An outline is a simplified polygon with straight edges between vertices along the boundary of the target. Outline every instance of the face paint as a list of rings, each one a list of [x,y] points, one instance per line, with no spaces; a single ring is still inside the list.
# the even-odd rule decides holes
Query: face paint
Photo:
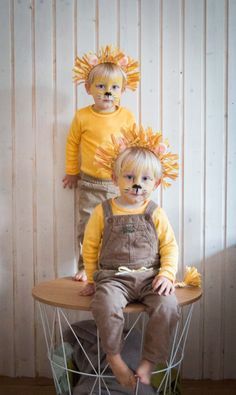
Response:
[[[142,185],[134,184],[132,187],[132,189],[136,191],[136,194],[138,194],[138,190],[143,188],[140,186]]]
[[[117,180],[117,184],[119,188],[120,192],[119,202],[124,206],[128,206],[133,205],[137,207],[143,205],[144,201],[148,199],[156,186],[156,180],[152,171],[144,169],[142,169],[139,171],[132,169],[127,168],[123,171],[122,171]]]
[[[116,75],[113,77],[107,77],[107,78],[100,76],[95,77],[93,83],[89,86],[88,91],[93,97],[94,101],[94,109],[99,112],[111,112],[115,110],[115,105],[119,105],[122,92],[123,81],[122,76]]]

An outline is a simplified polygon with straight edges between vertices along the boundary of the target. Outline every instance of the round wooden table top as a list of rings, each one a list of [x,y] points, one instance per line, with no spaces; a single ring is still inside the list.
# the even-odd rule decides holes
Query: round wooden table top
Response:
[[[79,293],[83,287],[84,283],[73,280],[71,276],[50,281],[40,283],[33,288],[32,293],[34,299],[45,304],[68,309],[88,311],[90,310],[90,303],[92,299],[92,296],[80,296]],[[180,306],[191,304],[195,302],[201,298],[202,294],[201,288],[195,287],[189,287],[185,288],[176,288],[176,295]],[[144,305],[140,303],[131,303],[123,310],[128,313],[133,312],[140,312],[144,311]]]

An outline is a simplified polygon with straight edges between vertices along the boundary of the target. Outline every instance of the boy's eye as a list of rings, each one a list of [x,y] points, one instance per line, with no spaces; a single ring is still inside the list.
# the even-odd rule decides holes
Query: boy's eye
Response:
[[[125,178],[129,179],[127,180],[132,180],[133,178],[133,176],[131,175],[126,175]]]
[[[144,176],[143,179],[143,181],[152,180],[152,178],[148,176]]]
[[[95,86],[100,89],[104,89],[105,87],[105,85],[103,84],[99,84]]]
[[[113,89],[115,90],[120,88],[119,85],[113,85],[112,88]]]

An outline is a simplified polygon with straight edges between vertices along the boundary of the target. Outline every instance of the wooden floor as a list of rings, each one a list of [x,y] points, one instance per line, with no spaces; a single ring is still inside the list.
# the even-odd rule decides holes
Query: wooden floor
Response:
[[[56,395],[56,394],[52,380],[43,378],[34,379],[28,378],[14,378],[0,377],[0,395]],[[187,380],[183,380],[182,388],[183,388],[182,394],[185,395],[236,395],[236,380],[215,381],[205,380],[199,381]]]

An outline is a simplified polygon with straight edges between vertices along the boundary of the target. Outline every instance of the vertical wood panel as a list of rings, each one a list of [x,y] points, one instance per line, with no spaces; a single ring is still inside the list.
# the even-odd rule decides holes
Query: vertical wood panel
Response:
[[[76,22],[77,30],[77,55],[80,57],[89,51],[97,51],[96,44],[97,43],[96,36],[97,19],[96,10],[96,0],[91,0],[84,2],[84,0],[79,0],[77,3],[77,18]],[[84,87],[84,83],[78,86],[77,91],[78,96],[77,101],[77,107],[79,108],[84,107],[92,103],[92,98],[87,93]]]
[[[205,220],[205,271],[204,276],[205,286],[205,308],[204,325],[205,359],[204,363],[205,375],[213,379],[222,378],[222,364],[223,360],[222,339],[222,320],[224,316],[223,307],[223,300],[224,296],[222,290],[223,281],[224,243],[224,177],[225,173],[224,164],[225,140],[224,119],[224,97],[225,93],[224,76],[224,39],[225,17],[224,1],[207,1],[206,20],[206,201],[205,205],[206,209]]]
[[[36,143],[36,181],[35,186],[36,204],[35,227],[37,229],[36,246],[36,257],[35,278],[36,282],[45,281],[55,277],[54,236],[54,195],[53,180],[54,176],[53,165],[53,124],[54,120],[53,97],[53,57],[52,38],[53,34],[52,23],[52,1],[38,2],[36,0],[35,5],[35,109]],[[42,328],[39,315],[36,314],[37,321],[36,332],[36,350],[37,358],[36,371],[41,376],[47,376],[49,369],[49,364],[47,358],[45,345],[43,339]]]
[[[184,161],[183,165],[184,183],[183,240],[183,266],[196,266],[201,273],[202,270],[203,248],[203,212],[204,208],[203,204],[204,182],[204,71],[204,5],[203,1],[196,2],[191,0],[185,3],[184,17],[185,21],[184,26],[184,128]],[[201,303],[195,305],[189,337],[189,342],[187,342],[186,357],[184,361],[184,375],[196,379],[201,377],[202,373],[202,361],[200,351],[202,347],[201,335],[202,331],[202,326]]]
[[[37,150],[36,163],[37,181],[36,185],[37,221],[37,268],[36,277],[37,281],[41,281],[49,279],[55,276],[54,269],[54,257],[53,222],[54,218],[53,211],[53,127],[54,120],[53,105],[53,62],[52,39],[53,32],[52,27],[52,1],[45,2],[36,2],[35,17],[35,74],[36,78],[35,85],[36,105],[35,112],[36,134],[36,144]]]
[[[16,263],[15,276],[16,280],[15,297],[15,316],[16,322],[15,331],[16,353],[15,357],[16,363],[16,374],[20,376],[26,373],[29,377],[34,374],[34,314],[33,301],[31,297],[31,292],[34,276],[34,263],[33,200],[33,181],[35,164],[34,149],[35,145],[32,118],[32,36],[31,31],[32,15],[32,6],[30,0],[23,0],[20,2],[15,1],[14,17],[15,67],[15,114],[16,150],[15,167],[14,171],[16,190],[15,202],[16,210],[15,226],[16,236]]]
[[[11,88],[11,37],[10,14],[10,1],[4,0],[1,5],[0,20],[0,52],[3,56],[0,56],[0,93],[1,97],[0,114],[0,156],[1,160],[0,173],[1,184],[0,185],[0,232],[1,236],[0,240],[1,260],[0,293],[1,306],[0,307],[1,314],[0,337],[0,368],[1,374],[14,376],[14,327],[13,282],[14,267],[13,252],[13,235],[14,231],[12,225],[13,212],[12,197],[13,190],[12,181],[13,139],[13,126],[11,118],[12,114],[11,99],[12,101],[10,86]]]
[[[62,188],[62,180],[65,170],[65,149],[66,137],[70,123],[74,114],[74,90],[72,82],[72,68],[74,61],[74,2],[70,0],[55,1],[56,35],[54,38],[56,45],[56,124],[54,140],[55,190],[55,203],[56,233],[57,251],[56,255],[57,263],[57,275],[62,276],[70,274],[74,274],[76,267],[75,257],[74,226],[75,217],[74,206],[74,194],[72,190]]]
[[[226,250],[224,270],[225,272],[225,279],[223,292],[225,293],[224,307],[225,311],[224,328],[224,378],[236,378],[236,344],[235,340],[236,326],[236,315],[235,313],[236,299],[236,247],[235,237],[236,233],[235,227],[236,209],[236,189],[234,180],[236,172],[236,140],[235,136],[236,124],[236,113],[235,109],[236,97],[236,26],[236,0],[230,0],[228,12],[229,23],[228,28],[228,73],[227,77],[228,81],[227,96],[228,118],[227,129],[228,127],[227,152],[227,179],[226,194],[227,198],[226,203]]]
[[[165,190],[163,197],[163,206],[166,211],[174,229],[178,243],[181,247],[180,233],[181,203],[181,198],[180,194],[181,188],[181,151],[182,135],[181,123],[182,115],[181,88],[182,78],[181,59],[182,55],[181,50],[181,1],[178,0],[174,1],[168,0],[163,2],[163,19],[162,24],[163,28],[162,35],[163,38],[162,43],[162,106],[163,110],[162,115],[162,127],[164,136],[168,138],[170,142],[172,152],[179,153],[180,159],[180,169],[178,182],[173,182],[171,188]]]
[[[139,14],[139,2],[136,0],[131,0],[127,2],[126,0],[120,0],[119,5],[119,42],[118,44],[123,51],[135,59],[139,60]],[[139,97],[140,85],[139,88],[134,92],[127,89],[122,96],[121,105],[127,108],[134,113],[137,124],[140,120],[139,101]]]
[[[161,112],[159,96],[160,88],[160,72],[161,74],[160,65],[160,2],[155,0],[141,1],[141,27],[140,50],[142,61],[141,98],[141,106],[142,110],[141,117],[141,123],[146,126],[151,126],[155,130],[160,129],[160,112]],[[150,8],[152,11],[150,14]]]
[[[98,28],[97,35],[99,47],[104,45],[111,44],[116,45],[118,36],[117,25],[117,0],[99,0],[98,3],[99,7],[98,12]]]

